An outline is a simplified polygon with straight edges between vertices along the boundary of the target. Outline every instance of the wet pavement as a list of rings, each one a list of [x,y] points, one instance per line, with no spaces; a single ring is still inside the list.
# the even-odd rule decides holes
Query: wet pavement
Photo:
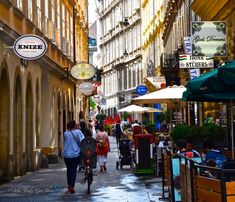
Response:
[[[149,202],[160,201],[159,199],[162,195],[161,178],[154,176],[146,175],[148,176],[136,176],[130,166],[123,166],[123,169],[116,170],[116,162],[118,159],[118,154],[115,139],[114,137],[110,137],[111,147],[111,152],[109,153],[106,172],[99,173],[97,169],[94,170],[95,175],[91,188],[91,193],[87,195],[87,184],[82,184],[81,182],[84,176],[83,172],[79,170],[77,177],[75,188],[76,192],[75,194],[64,194],[66,190],[66,169],[63,160],[60,160],[58,164],[53,164],[49,166],[49,169],[42,169],[18,178],[6,184],[0,186],[0,202],[20,201],[24,202],[31,201],[68,201],[101,202],[119,201],[120,202],[142,202],[144,201]]]

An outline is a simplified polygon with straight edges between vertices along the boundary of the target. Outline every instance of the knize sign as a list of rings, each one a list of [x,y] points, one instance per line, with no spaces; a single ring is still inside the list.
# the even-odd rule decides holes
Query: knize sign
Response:
[[[14,51],[17,56],[26,60],[34,60],[39,58],[43,56],[47,50],[47,45],[46,41],[42,38],[36,35],[24,35],[20,37],[14,42],[14,43],[13,47]]]

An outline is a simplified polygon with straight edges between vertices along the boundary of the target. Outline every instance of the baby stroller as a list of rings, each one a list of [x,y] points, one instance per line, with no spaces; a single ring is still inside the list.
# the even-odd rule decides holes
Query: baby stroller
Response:
[[[129,146],[130,140],[128,139],[123,139],[119,140],[119,149],[118,147],[119,153],[118,151],[119,155],[119,161],[116,162],[116,169],[119,169],[119,165],[122,170],[123,166],[124,165],[130,165],[131,169],[132,167],[132,161],[131,154]]]

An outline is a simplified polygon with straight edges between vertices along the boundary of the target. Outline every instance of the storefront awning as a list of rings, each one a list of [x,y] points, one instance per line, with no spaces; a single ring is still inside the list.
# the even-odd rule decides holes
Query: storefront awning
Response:
[[[186,101],[204,101],[211,102],[226,101],[230,101],[235,100],[235,87],[234,89],[235,81],[235,60],[233,60],[220,67],[213,70],[207,73],[188,82],[187,86],[187,90],[183,95],[183,100]]]
[[[144,82],[147,87],[148,87],[148,91],[151,92],[153,92],[161,88],[166,86],[166,82],[165,77],[145,77]]]

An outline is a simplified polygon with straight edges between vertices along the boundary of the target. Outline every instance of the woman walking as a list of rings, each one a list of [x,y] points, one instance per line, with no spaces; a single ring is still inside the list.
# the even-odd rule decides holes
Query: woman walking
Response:
[[[100,172],[106,171],[107,170],[106,165],[108,152],[110,152],[110,145],[108,136],[106,132],[104,132],[103,124],[99,126],[99,131],[96,136],[97,142],[97,157],[100,167]]]
[[[66,165],[67,169],[67,177],[68,191],[65,193],[75,193],[75,189],[74,189],[76,177],[76,173],[80,158],[80,144],[84,137],[83,133],[78,129],[75,129],[76,123],[73,119],[72,121],[69,121],[67,125],[67,129],[64,133],[64,149],[63,153],[64,161]]]

